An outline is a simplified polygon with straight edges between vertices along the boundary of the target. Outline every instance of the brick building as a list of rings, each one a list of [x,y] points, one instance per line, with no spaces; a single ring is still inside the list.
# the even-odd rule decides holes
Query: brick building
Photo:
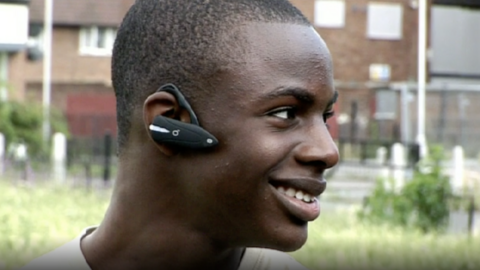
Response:
[[[417,104],[418,0],[386,0],[380,1],[358,0],[291,0],[309,18],[328,45],[333,57],[336,86],[340,93],[337,111],[338,137],[349,139],[373,139],[414,142],[417,130]],[[428,143],[442,143],[446,148],[459,144],[463,145],[468,155],[477,155],[480,151],[480,144],[477,138],[480,134],[480,123],[475,115],[480,114],[480,107],[473,105],[480,102],[480,41],[480,1],[472,0],[427,0],[427,53],[426,134]]]
[[[332,119],[332,132],[335,137],[362,139],[413,140],[416,132],[416,101],[418,17],[418,0],[291,0],[307,17],[327,43],[333,56],[336,86],[341,93],[337,108],[336,118]],[[115,102],[110,80],[110,49],[115,37],[115,29],[134,0],[63,0],[54,2],[52,66],[52,105],[65,113],[69,120],[71,132],[76,136],[99,135],[108,130],[115,132]],[[478,7],[477,1],[467,0],[429,0],[429,14],[432,19],[430,40],[429,70],[432,80],[428,86],[432,90],[438,89],[438,81],[444,86],[453,82],[458,83],[460,77],[469,77],[468,85],[448,88],[456,95],[462,89],[477,85],[475,79],[480,72],[478,46],[457,47],[454,54],[450,44],[470,44],[468,38],[475,37],[474,33],[467,38],[458,35],[463,34],[477,23],[478,10],[462,10],[459,6]],[[37,59],[38,51],[32,49],[9,54],[9,80],[15,98],[41,100],[42,80],[42,59]],[[431,117],[427,123],[427,135],[438,139],[436,134],[442,134],[453,143],[458,142],[456,118],[448,119],[441,115],[453,110],[458,115],[461,108],[445,103],[443,93],[432,91],[427,94],[427,116]],[[42,42],[43,0],[30,0],[30,45]],[[456,40],[445,41],[443,24],[453,14],[459,18],[469,17],[472,21],[454,22],[450,23],[449,33],[458,33]],[[400,90],[404,84],[409,89],[407,96],[402,96]],[[449,70],[449,63],[455,63],[454,68]],[[476,100],[477,96],[467,96],[471,100]],[[410,100],[406,106],[401,106],[406,100]],[[477,112],[462,112],[475,115]]]
[[[28,39],[28,28],[29,20],[28,16],[29,8],[29,1],[27,0],[20,1],[8,0],[0,0],[0,100],[6,100],[8,97],[8,88],[10,79],[9,72],[10,72],[9,65],[9,61],[10,55],[15,54],[24,50]]]
[[[416,7],[411,5],[411,0],[390,0],[381,2],[364,0],[335,1],[327,0],[292,0],[304,13],[314,25],[329,47],[333,58],[335,74],[336,86],[340,93],[337,114],[340,127],[340,137],[351,137],[355,139],[362,139],[367,138],[376,132],[391,136],[392,127],[397,120],[393,111],[377,112],[376,107],[377,96],[383,94],[376,90],[387,89],[392,82],[416,81],[417,65],[417,23],[418,11]],[[376,116],[384,126],[377,126],[373,132],[371,120]]]
[[[111,49],[115,38],[116,30],[127,10],[133,4],[134,0],[85,0],[79,1],[66,0],[62,1],[54,1],[53,12],[52,53],[52,69],[51,102],[53,107],[63,112],[67,117],[71,133],[76,136],[99,136],[108,131],[116,134],[115,109],[115,99],[111,85],[110,76]],[[43,66],[41,54],[43,41],[44,0],[30,0],[29,25],[29,49],[9,55],[9,82],[12,98],[42,101]]]
[[[97,1],[93,0],[73,1],[54,1],[52,60],[52,104],[67,115],[72,133],[79,136],[102,133],[107,128],[114,131],[114,100],[110,82],[110,51],[115,35],[115,29],[134,0],[107,0]],[[341,1],[344,10],[342,26],[324,27],[319,22],[317,29],[327,42],[334,57],[335,73],[338,88],[342,91],[338,109],[348,108],[353,100],[357,100],[356,96],[360,96],[363,102],[358,102],[359,112],[358,119],[369,119],[373,99],[370,91],[369,70],[371,63],[387,65],[392,69],[389,79],[400,81],[415,77],[415,32],[410,30],[415,30],[416,11],[408,7],[407,0],[398,0],[396,5],[400,7],[403,13],[400,37],[393,40],[372,40],[365,37],[368,0]],[[10,55],[10,82],[16,98],[41,100],[42,88],[42,60],[36,58],[35,51],[30,50]],[[42,38],[43,8],[44,0],[30,0],[30,42],[39,44],[41,49]],[[319,3],[329,1],[299,0],[291,0],[313,23],[318,21],[316,9]],[[331,124],[333,136],[337,137],[336,118]],[[361,125],[357,131],[361,133],[363,129]],[[340,115],[345,123],[345,115]],[[382,82],[373,85],[386,85]]]

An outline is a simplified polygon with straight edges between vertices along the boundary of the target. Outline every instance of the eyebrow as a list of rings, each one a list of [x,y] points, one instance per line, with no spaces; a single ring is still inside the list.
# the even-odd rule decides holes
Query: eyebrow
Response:
[[[260,97],[260,100],[263,101],[272,100],[281,97],[293,96],[293,97],[302,102],[307,103],[309,104],[314,102],[314,95],[305,89],[296,87],[289,87],[287,88],[281,88],[278,90],[273,91],[267,94]]]
[[[298,100],[304,103],[309,104],[313,104],[315,99],[315,97],[312,93],[307,90],[303,88],[293,87],[290,87],[286,88],[282,88],[279,90],[271,92],[265,95],[260,98],[261,101],[272,100],[281,97],[292,96]],[[335,90],[334,95],[330,101],[328,102],[328,106],[332,105],[337,101],[338,97],[338,91]]]

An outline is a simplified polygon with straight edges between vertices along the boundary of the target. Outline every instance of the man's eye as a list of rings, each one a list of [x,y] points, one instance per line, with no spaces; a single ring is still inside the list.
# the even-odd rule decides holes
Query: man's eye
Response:
[[[291,107],[284,107],[275,110],[269,113],[269,115],[283,119],[292,119],[296,117],[295,112],[295,108]]]

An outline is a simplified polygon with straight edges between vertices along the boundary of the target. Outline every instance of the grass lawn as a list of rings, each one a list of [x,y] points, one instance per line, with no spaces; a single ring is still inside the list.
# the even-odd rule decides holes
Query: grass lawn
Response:
[[[300,250],[291,254],[300,262],[311,269],[449,269],[480,269],[480,237],[470,238],[459,235],[423,235],[418,232],[384,226],[363,224],[355,219],[354,211],[348,211],[332,213],[325,211],[319,219],[310,226],[308,243]],[[14,184],[0,179],[0,269],[11,269],[22,265],[31,259],[52,249],[76,237],[85,227],[99,223],[108,204],[109,190],[87,192],[80,188],[55,187],[51,185],[26,185]]]
[[[470,238],[465,235],[447,235],[423,234],[417,231],[378,225],[364,224],[357,220],[353,211],[346,211],[337,213],[322,213],[321,217],[309,228],[310,235],[306,245],[300,250],[293,254],[297,259],[310,269],[400,269],[404,270],[429,269],[443,269],[447,270],[462,269],[480,269],[480,237],[474,237]]]
[[[18,183],[12,184],[0,179],[0,268],[10,269],[24,264],[33,258],[50,250],[76,237],[85,227],[97,224],[102,218],[108,204],[109,196],[109,191],[97,192],[99,191],[88,192],[84,189],[76,188],[57,187],[50,185],[38,184],[34,186]]]

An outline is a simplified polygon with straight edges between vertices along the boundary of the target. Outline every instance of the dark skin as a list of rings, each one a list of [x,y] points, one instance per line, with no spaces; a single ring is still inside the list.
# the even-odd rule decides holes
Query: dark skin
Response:
[[[217,75],[211,82],[216,94],[201,104],[192,104],[202,126],[221,142],[214,149],[198,152],[175,149],[167,145],[154,144],[146,128],[158,114],[190,122],[188,113],[179,107],[175,97],[165,92],[155,93],[147,98],[142,111],[135,112],[129,143],[119,160],[119,172],[110,207],[98,229],[83,240],[81,246],[88,263],[94,269],[237,269],[245,247],[264,247],[290,251],[300,248],[307,240],[307,223],[319,216],[318,202],[305,203],[285,196],[278,191],[279,186],[291,186],[317,196],[325,190],[326,183],[323,177],[324,170],[335,165],[338,160],[338,151],[328,131],[325,121],[331,114],[335,95],[331,57],[324,42],[311,27],[288,24],[247,23],[238,30],[246,37],[247,53],[243,56],[244,66],[233,67]]]

